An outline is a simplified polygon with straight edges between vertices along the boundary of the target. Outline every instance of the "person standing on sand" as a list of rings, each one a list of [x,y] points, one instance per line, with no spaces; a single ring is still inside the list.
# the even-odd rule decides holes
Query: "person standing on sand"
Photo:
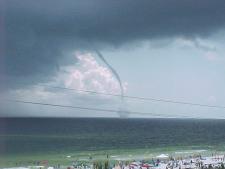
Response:
[[[153,158],[152,157],[152,162],[155,167],[155,162]]]

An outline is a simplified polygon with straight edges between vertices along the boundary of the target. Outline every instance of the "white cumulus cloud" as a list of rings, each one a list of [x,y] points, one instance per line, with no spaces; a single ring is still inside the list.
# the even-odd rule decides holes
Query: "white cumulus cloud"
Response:
[[[68,88],[72,88],[80,90],[89,90],[99,92],[118,94],[120,94],[121,90],[118,82],[111,71],[105,66],[101,65],[96,59],[92,53],[76,53],[75,56],[76,56],[78,60],[77,64],[73,66],[63,67],[62,69],[62,73],[59,74],[59,77],[57,77],[57,81],[61,80],[60,84],[64,83],[63,84],[64,86]],[[124,83],[123,86],[126,91],[127,85],[127,83]]]

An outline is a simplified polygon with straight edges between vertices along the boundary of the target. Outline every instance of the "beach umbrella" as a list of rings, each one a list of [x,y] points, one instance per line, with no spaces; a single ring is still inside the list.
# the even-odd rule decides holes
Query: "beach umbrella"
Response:
[[[163,159],[168,158],[168,155],[164,154],[160,154],[162,155],[158,155],[157,158],[165,158]]]
[[[142,165],[142,167],[146,167],[147,168],[152,167],[152,165],[146,163]]]
[[[54,169],[54,167],[49,167],[46,169]]]
[[[135,162],[133,162],[129,165],[134,166],[139,166],[139,163]]]

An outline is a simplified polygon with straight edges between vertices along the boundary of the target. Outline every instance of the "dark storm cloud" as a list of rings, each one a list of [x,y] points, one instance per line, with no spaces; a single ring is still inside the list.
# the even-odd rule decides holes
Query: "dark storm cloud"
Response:
[[[211,0],[162,0],[98,0],[51,0],[40,1],[24,0],[5,0],[2,4],[1,10],[4,10],[3,22],[1,31],[4,31],[4,52],[1,52],[1,67],[5,66],[1,73],[7,76],[30,78],[34,81],[38,81],[47,79],[52,75],[57,72],[59,66],[71,63],[71,57],[68,52],[76,49],[90,50],[94,47],[100,49],[106,46],[112,46],[116,47],[134,41],[179,36],[185,36],[189,38],[200,36],[207,36],[219,30],[224,29],[225,21],[225,0],[219,0],[215,1]]]

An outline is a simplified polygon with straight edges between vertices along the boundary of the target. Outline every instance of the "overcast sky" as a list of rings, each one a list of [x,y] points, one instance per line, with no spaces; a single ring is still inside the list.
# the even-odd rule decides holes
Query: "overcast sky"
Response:
[[[69,88],[116,94],[121,94],[120,79],[122,84],[125,95],[135,96],[211,105],[225,106],[225,14],[225,0],[219,0],[165,0],[119,0],[115,1],[109,0],[47,0],[43,1],[27,0],[0,0],[0,116],[18,116],[83,117],[118,117],[118,113],[112,112],[104,112],[19,103],[6,101],[6,99],[62,105],[146,113],[146,115],[136,114],[128,114],[129,117],[166,117],[225,118],[225,109],[219,108],[212,108],[160,102],[146,101],[109,96],[105,96],[52,88],[56,87]],[[107,64],[99,56],[98,51],[103,56]]]

